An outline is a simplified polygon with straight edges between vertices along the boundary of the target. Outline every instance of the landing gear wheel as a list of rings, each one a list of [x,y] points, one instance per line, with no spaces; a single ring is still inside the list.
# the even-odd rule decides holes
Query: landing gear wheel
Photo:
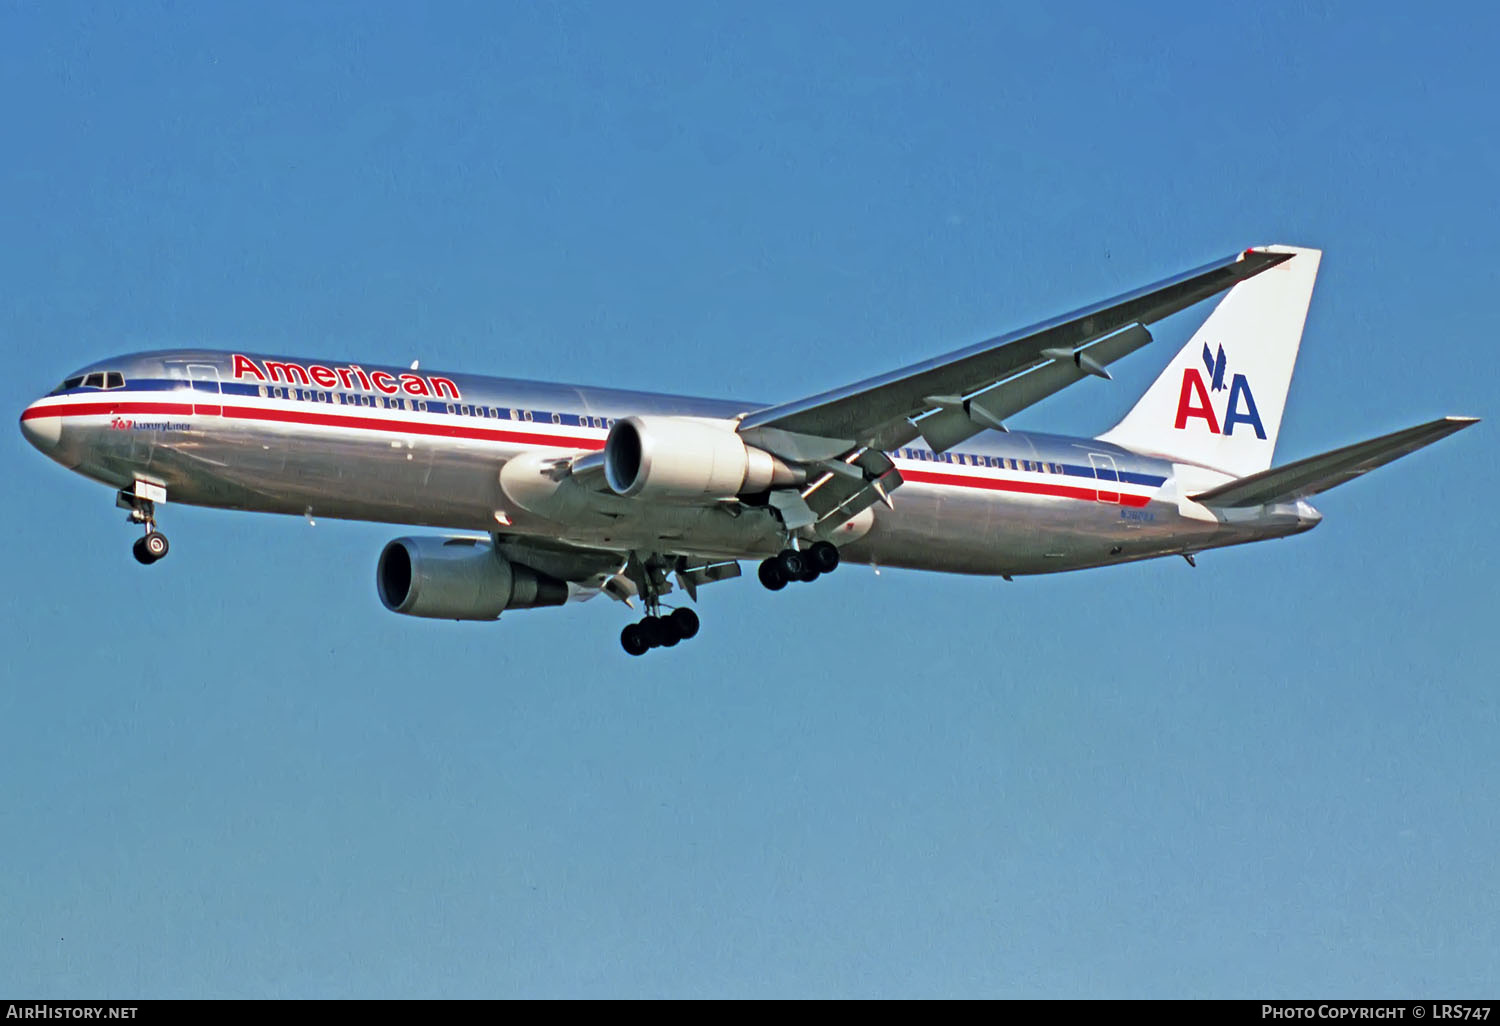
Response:
[[[840,562],[840,555],[836,546],[826,541],[818,541],[812,545],[807,554],[808,562],[821,574],[831,573],[837,568]]]
[[[788,580],[799,580],[805,568],[805,562],[801,553],[791,549],[784,549],[775,558]]]
[[[692,639],[700,630],[700,619],[693,610],[686,608],[678,608],[671,613],[669,617],[670,622],[682,640]]]
[[[155,562],[155,558],[146,551],[144,538],[139,538],[133,543],[132,550],[135,559],[143,565],[149,565]]]
[[[670,647],[676,644],[679,640],[669,621],[659,616],[652,615],[644,618],[641,622],[641,628],[644,636],[650,647]]]
[[[810,561],[805,560],[803,570],[798,580],[803,583],[810,583],[816,580],[820,575],[818,569],[812,565]]]
[[[628,654],[632,656],[644,655],[651,646],[646,639],[640,624],[628,624],[621,632],[621,645]]]
[[[141,541],[143,550],[150,558],[152,562],[165,558],[169,550],[168,539],[162,534],[153,530],[147,533]]]
[[[761,562],[759,566],[758,573],[759,580],[766,589],[773,591],[778,591],[784,588],[788,582],[788,577],[780,562],[779,557],[771,557]]]

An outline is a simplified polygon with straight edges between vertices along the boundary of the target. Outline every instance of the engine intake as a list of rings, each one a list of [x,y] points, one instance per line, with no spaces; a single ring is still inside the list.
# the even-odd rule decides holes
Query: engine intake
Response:
[[[382,604],[393,612],[419,617],[460,620],[496,620],[504,610],[563,605],[570,594],[566,583],[503,558],[487,540],[468,537],[403,537],[386,544],[377,564],[377,591]]]
[[[691,501],[757,493],[773,488],[801,486],[807,480],[806,471],[790,466],[768,452],[746,445],[734,429],[733,422],[676,417],[631,417],[618,420],[611,428],[604,449],[606,482],[617,495],[649,499]]]

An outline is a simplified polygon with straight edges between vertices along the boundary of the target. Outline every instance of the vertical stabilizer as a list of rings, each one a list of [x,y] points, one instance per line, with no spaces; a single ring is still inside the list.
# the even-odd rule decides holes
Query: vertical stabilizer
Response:
[[[1264,251],[1294,254],[1293,258],[1234,286],[1125,418],[1099,439],[1140,452],[1243,476],[1269,469],[1321,256],[1320,250],[1270,245]]]

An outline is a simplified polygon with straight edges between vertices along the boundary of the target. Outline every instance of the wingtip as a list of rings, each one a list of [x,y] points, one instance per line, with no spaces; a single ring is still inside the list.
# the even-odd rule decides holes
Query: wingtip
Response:
[[[1290,259],[1295,256],[1302,255],[1321,257],[1322,251],[1316,248],[1283,244],[1266,244],[1247,248],[1242,254],[1242,258],[1248,258],[1254,255],[1260,255],[1277,258],[1275,263],[1280,263]]]
[[[1257,272],[1278,266],[1290,260],[1300,253],[1307,251],[1285,246],[1256,246],[1247,248],[1236,258],[1237,262],[1245,262],[1254,261]]]

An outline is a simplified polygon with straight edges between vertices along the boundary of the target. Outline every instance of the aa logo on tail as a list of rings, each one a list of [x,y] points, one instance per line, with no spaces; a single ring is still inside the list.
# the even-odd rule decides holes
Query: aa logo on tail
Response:
[[[1174,427],[1185,430],[1190,419],[1201,419],[1211,433],[1232,435],[1236,424],[1248,424],[1260,440],[1267,437],[1247,379],[1244,374],[1234,373],[1228,388],[1228,398],[1221,423],[1210,400],[1210,390],[1221,393],[1225,388],[1225,378],[1227,374],[1227,359],[1222,343],[1214,354],[1205,342],[1202,355],[1210,384],[1205,384],[1204,375],[1195,367],[1184,368]]]

